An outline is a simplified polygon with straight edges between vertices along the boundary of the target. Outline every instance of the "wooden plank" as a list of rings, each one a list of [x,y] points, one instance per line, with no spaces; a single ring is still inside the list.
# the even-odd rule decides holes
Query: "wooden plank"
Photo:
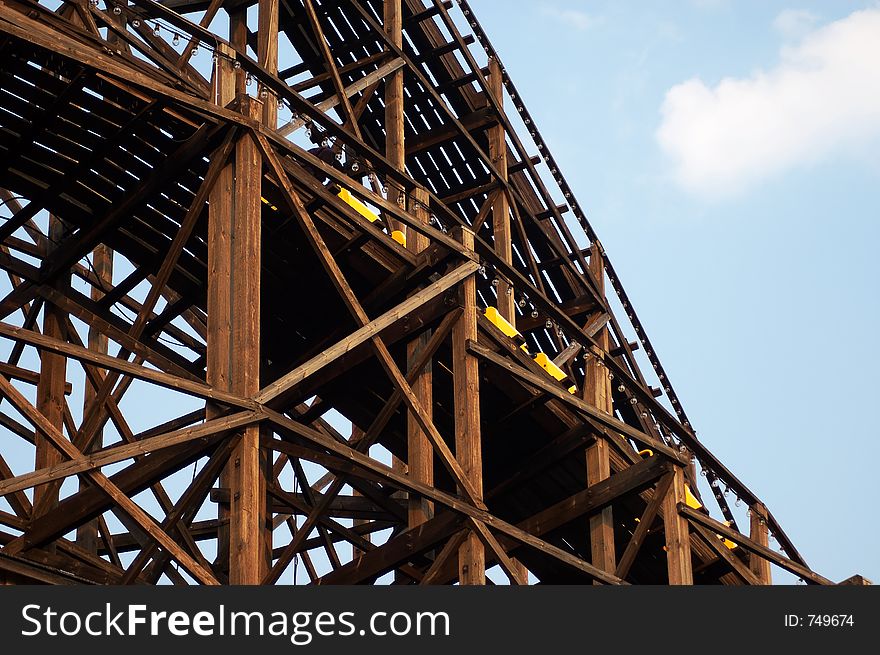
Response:
[[[278,42],[279,0],[259,0],[258,7],[258,29],[257,33],[258,45],[257,50],[258,62],[270,75],[277,76],[278,70]],[[278,120],[278,100],[274,93],[267,92],[262,98],[262,122],[270,128],[275,130]]]
[[[678,511],[679,505],[685,502],[685,474],[683,468],[676,467],[673,473],[673,479],[668,491],[663,500],[662,507],[666,545],[668,584],[673,585],[693,585],[692,566],[688,522]]]
[[[232,273],[232,235],[233,197],[235,189],[235,171],[233,162],[225,162],[210,192],[207,234],[207,257],[208,265],[207,286],[206,381],[212,388],[223,391],[231,391],[232,363],[232,301],[229,287]],[[229,106],[235,99],[236,73],[232,59],[233,51],[228,45],[222,44],[217,47],[219,56],[214,65],[212,80],[212,99],[220,107]],[[230,531],[229,506],[220,506],[217,513],[221,523],[218,532],[216,561],[219,570],[228,575]],[[207,402],[204,410],[208,419],[218,416],[222,410],[215,403]],[[227,465],[220,474],[220,485],[225,488],[230,487],[230,470]]]
[[[464,280],[460,287],[460,300],[463,310],[452,331],[453,400],[454,404],[456,458],[479,499],[483,498],[482,444],[480,429],[479,379],[478,360],[467,351],[468,342],[477,339],[476,279],[473,275]],[[471,531],[459,549],[459,582],[463,585],[485,585],[485,549],[477,534]],[[474,233],[466,228],[460,228],[459,237],[464,247],[474,249]]]
[[[492,208],[493,239],[495,251],[507,263],[512,263],[512,242],[508,196],[504,193],[496,193]],[[506,184],[508,180],[507,149],[506,134],[502,125],[494,124],[488,129],[489,155],[501,174],[501,181]],[[502,317],[515,327],[516,319],[514,289],[505,278],[500,278],[495,289],[497,296],[497,308]],[[488,83],[490,92],[499,106],[503,105],[503,82],[500,64],[496,58],[490,58]]]
[[[42,413],[48,423],[60,432],[63,431],[64,390],[66,379],[66,358],[58,353],[41,351],[40,356],[40,378],[37,385],[36,404],[37,410]],[[48,436],[41,434],[38,430],[35,434],[35,468],[51,467],[61,462],[61,453],[52,443]],[[46,303],[44,308],[43,327],[43,334],[52,339],[63,339],[65,318],[63,311],[52,303]],[[33,517],[40,517],[58,504],[58,489],[54,487],[36,486],[33,493]],[[60,218],[50,214],[49,219],[49,245],[47,256],[57,251],[60,243],[65,237],[66,228]],[[58,284],[62,287],[69,282],[69,278],[60,278]]]
[[[421,429],[415,417],[410,412],[407,416],[407,461],[409,474],[413,479],[431,486],[434,480],[434,470],[433,451],[429,440]],[[430,358],[411,385],[414,393],[419,402],[425,409],[427,417],[433,421],[433,372]],[[409,502],[409,527],[421,524],[433,517],[434,511],[433,504],[427,499],[411,495]],[[418,359],[420,354],[429,344],[431,337],[430,331],[425,331],[407,345],[407,363],[410,368]],[[427,191],[418,187],[413,193],[414,208],[413,213],[427,223],[429,219]],[[407,237],[407,248],[416,254],[420,253],[430,244],[426,236],[413,230]],[[399,4],[400,0],[386,0],[386,8],[389,2],[395,1]]]
[[[262,155],[251,133],[245,133],[236,144],[230,271],[229,292],[234,300],[231,321],[231,345],[232,351],[231,392],[249,398],[260,390],[261,203]],[[268,528],[267,505],[267,482],[269,474],[269,461],[260,445],[260,426],[247,425],[231,459],[230,485],[232,496],[230,515],[229,584],[255,585],[262,581],[271,564],[271,533]],[[244,115],[256,121],[263,115],[263,104],[247,96],[238,96],[239,108]]]
[[[593,564],[611,573],[616,570],[614,535],[614,526],[612,510],[609,506],[596,516],[591,517],[589,526],[592,560]],[[598,357],[589,357],[585,364],[585,380],[582,395],[584,401],[597,408],[597,410],[613,416],[611,381],[607,370]],[[610,447],[607,440],[600,436],[586,448],[587,485],[593,485],[610,476]],[[594,243],[591,248],[590,271],[599,281],[598,291],[604,296],[604,272],[601,255],[598,245]],[[596,343],[603,353],[608,351],[609,341],[607,329],[602,328],[596,336]]]
[[[398,69],[386,77],[384,98],[385,106],[385,150],[386,160],[398,171],[405,172],[406,167],[404,97],[404,70]],[[403,47],[403,13],[401,0],[383,0],[383,29],[388,38],[398,47]],[[393,181],[389,186],[389,197],[405,210],[406,201],[403,190]],[[389,226],[389,231],[400,230],[408,237],[406,227],[387,216],[386,221]]]
[[[767,510],[763,503],[756,503],[750,507],[750,538],[756,543],[764,547],[769,547],[769,529],[767,523]],[[767,585],[772,584],[772,578],[770,561],[753,553],[749,556],[749,569],[753,573],[759,584]]]
[[[97,279],[100,284],[92,287],[91,298],[96,302],[100,302],[104,296],[103,285],[112,286],[113,270],[113,254],[109,247],[104,244],[99,244],[92,253],[92,266]],[[90,552],[97,554],[98,528],[98,520],[93,520],[79,527],[76,534],[76,544]],[[102,354],[108,354],[108,337],[90,324],[87,340],[89,349]],[[87,379],[84,393],[83,406],[83,416],[86,416],[90,405],[96,403],[98,388]],[[87,448],[82,449],[86,453],[100,449],[103,444],[103,431],[99,429],[97,433]],[[80,479],[80,490],[86,484]],[[107,371],[98,371],[103,375]]]

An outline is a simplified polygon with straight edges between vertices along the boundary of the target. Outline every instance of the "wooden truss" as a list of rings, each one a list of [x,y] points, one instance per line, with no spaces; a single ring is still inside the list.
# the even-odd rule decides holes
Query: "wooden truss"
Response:
[[[0,397],[0,579],[15,583],[305,583],[483,584],[495,564],[510,583],[770,583],[770,563],[816,585],[830,582],[810,569],[762,502],[699,441],[609,260],[468,3],[437,0],[131,0],[124,2],[0,0],[0,264],[9,278],[0,300]],[[749,506],[750,527],[743,533],[725,489]]]

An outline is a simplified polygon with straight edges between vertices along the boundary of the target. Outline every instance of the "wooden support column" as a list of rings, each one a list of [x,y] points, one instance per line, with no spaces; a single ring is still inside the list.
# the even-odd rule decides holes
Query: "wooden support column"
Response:
[[[400,67],[385,78],[385,109],[386,159],[399,171],[405,171],[405,140],[404,131],[405,127],[404,108],[404,70]],[[402,0],[384,0],[384,30],[394,44],[401,48],[403,43],[403,23]],[[388,184],[390,200],[405,208],[405,200],[401,204],[400,199],[403,190],[396,187],[392,184]],[[407,237],[406,226],[396,220],[388,219],[389,231],[399,230]]]
[[[108,246],[101,244],[93,250],[92,264],[96,277],[109,289],[112,284],[113,252]],[[77,545],[93,554],[97,554],[97,539],[98,521],[95,519],[77,528],[76,539]],[[103,354],[108,354],[108,339],[106,335],[91,325],[88,334],[88,346],[91,351]],[[92,385],[87,376],[84,394],[84,402],[83,415],[86,416],[89,408],[93,403],[97,394],[97,389]],[[101,449],[103,445],[103,430],[99,429],[92,443],[87,452]],[[91,299],[97,302],[104,296],[104,292],[97,286],[91,289]],[[81,479],[80,484],[80,490],[86,489],[87,484]],[[105,376],[107,371],[103,369],[97,369]]]
[[[610,505],[589,519],[592,565],[612,574],[616,569],[616,563],[612,509]],[[613,415],[611,380],[606,369],[597,357],[588,357],[585,363],[585,381],[583,393],[584,400],[609,415]],[[586,450],[587,478],[587,485],[592,486],[611,476],[609,442],[600,436]],[[604,269],[601,250],[597,242],[590,249],[590,270],[598,281],[600,293],[604,294]],[[603,327],[596,335],[597,344],[602,351],[609,352],[609,337],[607,329]]]
[[[685,503],[685,473],[682,467],[674,466],[673,479],[662,505],[666,544],[668,579],[669,585],[693,585],[693,579],[688,520],[678,513],[678,503]]]
[[[229,41],[232,46],[240,52],[246,52],[248,41],[247,13],[248,3],[243,2],[234,7],[227,8],[229,16]],[[246,71],[242,68],[234,72],[234,92],[233,99],[239,94],[247,94],[246,75]]]
[[[767,508],[761,503],[757,503],[750,508],[750,538],[763,547],[769,547],[769,529],[767,523]],[[768,585],[772,584],[771,566],[768,560],[753,553],[749,553],[749,568],[755,575],[762,584]]]
[[[260,389],[260,296],[262,157],[257,144],[249,134],[243,134],[235,145],[235,160],[221,171],[209,199],[208,256],[208,329],[207,382],[215,388],[245,396],[254,396]],[[268,460],[260,446],[260,426],[249,426],[243,430],[243,436],[221,476],[221,487],[229,489],[230,499],[229,509],[220,508],[221,528],[218,532],[218,565],[225,571],[228,562],[228,579],[230,584],[258,584],[268,571],[271,561],[271,532],[267,518],[266,487],[270,473]],[[213,86],[215,103],[225,107],[235,98],[239,112],[257,121],[264,117],[263,103],[236,91],[239,76],[226,58],[221,56],[215,66]],[[234,37],[243,17],[233,14],[231,27]],[[217,415],[218,410],[209,405],[206,409],[209,420]]]
[[[405,171],[405,162],[403,69],[398,69],[385,78],[385,110],[386,158],[397,171]],[[383,22],[385,31],[396,45],[402,47],[402,29],[403,25],[402,0],[384,0],[384,13]],[[398,204],[402,209],[406,209],[406,200],[401,189],[389,181],[388,186],[388,200]],[[406,226],[386,214],[386,220],[389,232],[399,231],[407,238]],[[396,457],[392,455],[392,466],[398,473],[407,474],[408,465]],[[398,492],[395,497],[406,498],[405,492]],[[352,116],[349,120],[353,121],[357,119]],[[411,414],[408,421],[412,422]]]
[[[433,466],[433,449],[427,437],[419,426],[415,416],[409,412],[407,425],[408,455],[408,467],[409,475],[414,481],[433,486],[434,475]],[[430,359],[411,385],[418,402],[424,409],[428,419],[433,421],[433,383],[432,364]],[[434,517],[433,502],[411,495],[409,500],[408,521],[410,528],[419,525]],[[413,194],[413,206],[411,210],[417,218],[427,224],[430,216],[428,209],[429,196],[424,188],[416,188]],[[407,367],[413,366],[432,336],[429,330],[407,344]],[[429,244],[428,237],[412,230],[407,241],[407,248],[415,254],[422,252]]]
[[[236,144],[231,245],[230,290],[233,305],[231,320],[231,392],[250,398],[260,390],[260,321],[261,205],[262,157],[258,146],[250,133],[244,133]],[[251,425],[244,429],[242,438],[231,456],[230,495],[230,584],[258,585],[268,572],[271,562],[271,535],[267,518],[267,482],[270,472],[268,459],[260,446],[260,425]],[[262,102],[240,94],[237,98],[242,115],[259,121],[263,114]]]
[[[352,425],[351,441],[354,442],[360,441],[364,435],[364,431],[356,426]],[[356,559],[366,552],[353,543],[352,548],[352,559]],[[365,519],[353,519],[353,526],[363,525],[369,521]],[[352,496],[361,496],[360,492],[356,489],[352,488]],[[363,536],[367,541],[371,541],[371,535],[368,534]]]
[[[509,202],[507,194],[502,191],[495,194],[495,200],[492,206],[494,249],[507,264],[512,263],[512,245]],[[489,156],[502,178],[502,182],[507,183],[508,176],[506,135],[503,124],[500,120],[488,130],[489,144]],[[500,279],[497,288],[497,308],[502,317],[515,326],[515,315],[513,290],[506,280]],[[490,58],[489,64],[488,86],[500,107],[503,102],[503,84],[500,64],[496,58]]]
[[[231,261],[231,245],[234,181],[234,164],[230,161],[219,173],[216,182],[209,195],[207,307],[207,362],[206,381],[212,388],[223,391],[231,391],[231,317],[232,307],[229,288]],[[215,62],[212,83],[213,101],[222,108],[228,105],[235,99],[236,72],[230,58],[232,51],[228,46],[222,44],[217,47],[220,55]],[[222,572],[228,572],[229,554],[229,505],[221,503],[218,507],[219,526],[218,531],[217,565]],[[206,406],[206,420],[211,420],[221,412],[214,404],[209,402]],[[229,490],[229,467],[225,467],[220,477],[220,486]]]
[[[473,274],[461,281],[460,290],[463,312],[453,327],[452,344],[455,439],[455,455],[467,481],[471,484],[478,500],[482,500],[483,486],[479,394],[479,378],[478,361],[467,349],[467,342],[477,340],[476,280]],[[474,531],[469,531],[458,551],[458,576],[461,585],[485,585],[485,552],[483,543]],[[460,242],[468,249],[474,249],[474,233],[466,228],[458,228]]]
[[[277,75],[278,69],[278,34],[279,0],[259,0],[258,39],[258,63],[271,74]],[[274,94],[267,92],[263,99],[263,112],[262,119],[264,124],[273,129],[277,127],[278,100]]]
[[[495,194],[495,199],[492,206],[494,245],[495,252],[507,263],[512,265],[512,244],[509,199],[507,194],[502,190]],[[488,129],[489,155],[504,182],[508,182],[508,174],[506,134],[502,121],[498,122]],[[516,328],[515,296],[513,288],[506,280],[500,279],[496,288],[497,298],[497,308],[501,316]],[[496,58],[490,58],[489,65],[488,87],[499,106],[503,108],[504,90],[500,64]],[[519,579],[524,581],[528,581],[528,570],[519,560],[512,558],[511,563]]]
[[[40,354],[40,377],[37,385],[36,408],[58,432],[63,432],[63,420],[65,401],[66,359],[63,355],[43,350]],[[58,464],[62,461],[61,453],[38,429],[35,433],[35,470]],[[57,506],[58,502],[58,487],[51,485],[41,485],[34,488],[33,496],[34,518],[38,518]],[[63,340],[63,327],[66,321],[64,313],[50,302],[46,302],[44,310],[43,332],[46,337]],[[58,217],[50,214],[47,245],[47,257],[55,250],[63,239],[65,230],[63,223]]]

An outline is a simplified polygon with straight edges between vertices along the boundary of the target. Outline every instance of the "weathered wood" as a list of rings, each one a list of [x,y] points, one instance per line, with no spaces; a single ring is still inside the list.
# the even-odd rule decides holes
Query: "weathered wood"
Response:
[[[407,426],[407,457],[408,473],[413,479],[431,486],[434,480],[434,469],[433,452],[430,442],[413,415],[408,413]],[[424,407],[428,418],[433,421],[433,376],[431,359],[429,359],[411,385],[414,393],[420,404]],[[434,509],[430,500],[412,496],[409,501],[409,527],[416,526],[432,518]],[[420,354],[429,344],[431,333],[427,331],[407,344],[407,361],[410,368],[417,361]],[[413,213],[427,223],[429,218],[427,209],[428,197],[425,191],[419,187],[413,194]],[[428,245],[428,238],[417,232],[412,232],[407,239],[407,247],[416,254],[421,253]],[[391,4],[400,0],[386,0],[386,7]]]
[[[62,355],[52,352],[42,351],[41,356],[40,377],[37,387],[36,406],[38,411],[42,413],[48,423],[60,432],[63,430],[63,415],[66,366],[66,360]],[[35,437],[35,468],[51,467],[61,462],[61,453],[52,443],[51,439],[37,430]],[[48,302],[44,307],[43,332],[48,338],[59,339],[63,338],[63,328],[65,316],[61,309]],[[34,489],[33,504],[33,511],[35,518],[41,516],[58,504],[58,488],[39,486]],[[49,216],[49,235],[52,246],[49,255],[57,251],[59,242],[64,238],[66,229],[62,221],[54,215]],[[66,285],[70,281],[61,279],[59,284]]]
[[[257,31],[258,41],[257,53],[258,63],[271,75],[278,75],[278,42],[279,0],[258,0],[258,27]],[[266,89],[264,94],[261,90],[262,110],[262,122],[272,129],[277,128],[278,116],[278,98]]]
[[[597,516],[591,517],[589,526],[592,560],[593,564],[611,573],[616,569],[614,535],[614,524],[612,510],[609,506]],[[607,371],[598,357],[589,357],[585,363],[585,379],[582,398],[601,412],[613,415],[611,384]],[[592,485],[610,476],[609,444],[607,440],[600,436],[586,448],[586,462],[587,484]],[[593,243],[590,252],[590,272],[599,282],[599,292],[604,295],[604,270],[601,253],[598,244]],[[609,347],[608,329],[602,328],[596,336],[597,343],[602,352],[607,352]]]
[[[242,396],[251,397],[260,390],[261,205],[259,191],[262,178],[262,156],[253,136],[246,132],[236,144],[235,161],[235,187],[231,227],[230,270],[227,292],[233,300],[230,330],[231,364],[230,369],[230,390]],[[260,583],[269,569],[271,560],[271,533],[268,527],[266,486],[269,473],[269,463],[260,445],[260,428],[257,424],[244,427],[242,438],[232,455],[228,472],[232,498],[230,513],[229,580],[231,584],[251,585]],[[263,115],[263,104],[245,96],[238,96],[239,107],[244,115],[256,120]]]
[[[106,245],[101,244],[93,251],[92,264],[97,279],[109,288],[112,284],[113,270],[113,253]],[[90,552],[97,553],[98,521],[92,521],[78,528],[76,536],[76,543],[81,547]],[[88,336],[88,349],[104,354],[108,354],[108,340],[107,336],[90,325]],[[84,395],[83,410],[85,416],[90,405],[96,402],[98,389],[87,381]],[[89,447],[83,450],[87,452],[99,449],[103,444],[103,434],[99,430]],[[93,287],[91,293],[92,300],[100,302],[104,294],[100,284]],[[81,480],[80,485],[81,490],[83,484]],[[106,375],[106,371],[100,372]]]
[[[686,518],[679,513],[678,509],[681,503],[685,503],[685,482],[684,469],[677,467],[673,472],[673,479],[663,501],[662,506],[665,536],[668,579],[668,585],[688,585],[693,584],[692,564],[688,525]]]
[[[750,538],[756,543],[764,547],[769,547],[769,529],[767,525],[767,514],[766,507],[761,503],[757,503],[750,508]],[[753,553],[749,557],[749,569],[753,573],[760,584],[768,585],[772,583],[770,561]]]
[[[452,330],[452,356],[456,457],[479,499],[482,498],[483,477],[482,462],[482,444],[480,432],[479,379],[478,361],[467,350],[468,342],[477,339],[476,279],[472,276],[463,281],[460,287],[460,300],[463,311]],[[459,580],[462,585],[485,585],[485,554],[484,547],[477,534],[471,531],[459,549]],[[463,227],[458,234],[464,247],[473,249],[474,233]]]

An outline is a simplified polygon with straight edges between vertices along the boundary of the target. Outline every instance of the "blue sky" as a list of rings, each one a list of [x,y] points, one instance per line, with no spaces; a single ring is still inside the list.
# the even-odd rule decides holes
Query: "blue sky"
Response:
[[[872,341],[880,326],[877,298],[880,176],[880,6],[876,3],[684,1],[678,2],[504,2],[473,0],[473,7],[606,248],[701,439],[765,501],[813,568],[836,581],[857,573],[880,581],[875,476],[879,430],[872,414],[877,404],[879,356]]]

